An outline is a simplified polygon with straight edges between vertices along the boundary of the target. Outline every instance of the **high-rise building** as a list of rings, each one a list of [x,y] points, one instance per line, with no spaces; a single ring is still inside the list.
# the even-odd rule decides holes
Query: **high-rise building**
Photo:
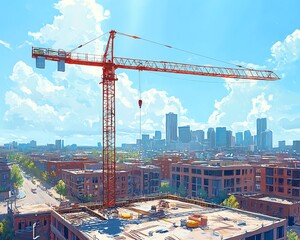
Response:
[[[57,150],[61,150],[62,148],[62,140],[55,140],[55,149]]]
[[[216,134],[214,128],[208,128],[207,132],[207,136],[208,148],[213,149],[216,147]]]
[[[300,140],[294,140],[293,143],[293,149],[296,153],[300,153]]]
[[[256,133],[257,139],[257,149],[259,150],[263,150],[263,144],[264,146],[262,139],[262,133],[266,131],[267,127],[267,119],[265,118],[258,118],[257,121],[256,125],[257,135]]]
[[[35,140],[31,140],[29,144],[30,147],[32,148],[36,148],[37,146],[37,142]]]
[[[278,147],[280,151],[285,151],[286,149],[286,141],[282,140],[283,141],[278,141]]]
[[[226,147],[232,147],[232,138],[233,140],[232,131],[231,130],[227,130],[226,133]]]
[[[191,140],[191,135],[190,126],[180,126],[182,127],[178,127],[179,133],[179,141],[182,143],[189,143]]]
[[[177,140],[177,115],[171,112],[167,114],[166,115],[166,142],[167,144],[178,141]]]
[[[202,130],[194,130],[196,131],[191,131],[191,137],[193,142],[196,142],[203,143],[204,139],[204,131]]]
[[[252,136],[250,130],[246,130],[245,132],[244,130],[244,144],[242,145],[247,146],[254,144],[253,143]]]
[[[236,134],[236,138],[235,141],[236,139],[235,144],[237,146],[242,146],[243,144],[243,133],[241,132],[237,132]]]
[[[262,150],[272,150],[273,146],[273,134],[271,130],[267,129],[267,130],[261,133],[262,146]]]
[[[216,147],[225,147],[226,145],[226,127],[217,127],[216,130]]]
[[[142,139],[141,143],[142,143],[143,150],[148,150],[150,146],[150,138],[149,134],[142,134]]]
[[[154,141],[155,140],[161,140],[162,136],[161,131],[155,131]]]

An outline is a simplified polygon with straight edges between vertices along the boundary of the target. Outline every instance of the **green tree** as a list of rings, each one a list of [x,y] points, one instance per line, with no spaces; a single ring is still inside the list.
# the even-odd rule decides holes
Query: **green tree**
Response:
[[[198,191],[198,195],[200,198],[207,199],[208,196],[206,191],[202,188],[201,187]]]
[[[299,238],[296,232],[294,232],[291,228],[287,233],[287,240],[299,240]]]
[[[171,186],[168,184],[162,184],[161,189],[160,187],[160,192],[163,193],[167,193],[174,194],[175,193],[175,189]]]
[[[47,181],[49,176],[47,171],[43,171],[41,174],[42,179],[45,181]]]
[[[236,197],[232,195],[231,194],[228,198],[223,201],[221,205],[226,206],[232,208],[239,208],[239,203],[236,198]]]
[[[177,193],[180,195],[178,196],[185,197],[186,195],[186,189],[183,183],[180,183],[179,188],[178,186]]]
[[[14,239],[13,229],[10,225],[10,223],[7,219],[3,219],[1,223],[0,221],[0,239],[3,240],[10,240]]]
[[[14,164],[11,169],[11,181],[15,188],[17,188],[17,191],[21,186],[22,188],[23,184],[24,180],[20,169],[18,165]]]
[[[54,188],[56,192],[60,195],[60,199],[62,194],[64,197],[67,193],[67,191],[65,183],[64,184],[63,180],[59,180],[57,184],[56,184]]]

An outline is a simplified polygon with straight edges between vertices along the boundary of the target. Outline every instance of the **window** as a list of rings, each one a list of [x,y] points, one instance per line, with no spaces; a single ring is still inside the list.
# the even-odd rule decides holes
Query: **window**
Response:
[[[284,169],[280,168],[278,170],[278,175],[283,175],[283,170]]]
[[[224,170],[224,176],[233,176],[234,174],[234,170]]]
[[[176,167],[176,172],[180,172],[180,167]]]
[[[196,169],[192,169],[192,174],[196,174]]]
[[[268,184],[272,185],[273,183],[273,178],[269,177],[266,177],[266,184]]]
[[[264,239],[274,239],[273,233],[273,229],[270,230],[264,233]]]
[[[239,169],[237,170],[236,171],[236,175],[240,175],[240,169]]]
[[[209,180],[208,179],[204,179],[204,185],[209,185]]]
[[[291,176],[291,169],[288,169],[287,171],[287,175],[290,176]]]
[[[277,240],[279,238],[283,238],[284,236],[284,226],[280,226],[282,227],[277,227],[276,234]]]
[[[274,174],[274,169],[272,168],[266,168],[266,175],[269,176],[273,176]]]
[[[189,172],[189,168],[184,168],[184,172],[187,173]]]

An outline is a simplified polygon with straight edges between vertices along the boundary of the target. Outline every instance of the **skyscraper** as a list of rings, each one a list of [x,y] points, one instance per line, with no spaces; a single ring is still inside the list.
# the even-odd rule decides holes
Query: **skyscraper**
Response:
[[[241,132],[237,132],[236,134],[236,138],[235,145],[238,146],[242,146],[243,144],[243,133]]]
[[[166,142],[167,144],[178,141],[177,140],[177,115],[171,112],[167,114],[166,115]]]
[[[226,127],[217,127],[216,130],[216,147],[225,147],[226,145]]]
[[[161,131],[155,131],[155,134],[154,139],[157,140],[161,140]]]
[[[257,139],[257,149],[259,150],[263,150],[262,145],[263,147],[262,137],[262,133],[266,131],[267,127],[267,119],[265,118],[259,118],[258,117],[256,126],[257,130],[257,135],[256,133]]]
[[[271,130],[267,129],[267,130],[261,133],[262,149],[263,150],[272,150],[273,146],[273,134]]]
[[[194,130],[196,131],[191,131],[191,133],[192,141],[196,142],[203,143],[204,139],[204,131],[202,130]]]
[[[179,141],[183,143],[189,143],[191,140],[191,135],[190,126],[180,126],[182,127],[178,127],[179,133]]]
[[[233,135],[232,137],[232,131],[228,130],[226,132],[226,147],[231,147],[232,145],[232,139]]]
[[[250,130],[246,130],[245,132],[244,130],[244,144],[242,145],[247,146],[254,144],[253,143],[252,136]]]
[[[208,148],[213,149],[216,147],[216,136],[214,128],[208,128],[207,132]]]

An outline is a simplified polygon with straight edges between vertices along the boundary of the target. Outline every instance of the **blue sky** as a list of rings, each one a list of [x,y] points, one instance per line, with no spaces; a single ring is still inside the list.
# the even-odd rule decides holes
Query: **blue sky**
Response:
[[[33,138],[40,144],[53,143],[55,139],[64,139],[66,144],[94,145],[102,139],[101,117],[102,107],[100,79],[101,69],[83,66],[66,66],[66,73],[56,72],[56,63],[47,62],[45,70],[35,69],[35,60],[31,58],[31,47],[36,46],[70,50],[112,29],[189,51],[189,53],[163,47],[144,41],[132,39],[117,35],[115,42],[115,56],[155,60],[162,60],[204,65],[231,67],[235,64],[261,69],[274,70],[282,80],[274,82],[237,80],[172,74],[117,70],[118,77],[117,88],[117,144],[124,142],[134,142],[139,136],[139,109],[137,103],[139,96],[138,84],[140,79],[143,99],[142,118],[142,133],[153,135],[155,130],[161,130],[165,135],[165,114],[171,111],[177,113],[179,125],[190,125],[193,130],[201,129],[205,130],[209,127],[225,126],[234,132],[249,130],[255,135],[255,119],[261,117],[268,117],[268,128],[273,131],[274,146],[280,140],[286,140],[288,144],[300,139],[300,60],[300,1],[246,1],[232,0],[228,1],[206,0],[175,1],[171,0],[158,1],[142,0],[73,0],[53,1],[22,0],[1,2],[0,30],[0,77],[1,81],[0,96],[0,144],[15,141],[28,143]],[[107,34],[77,51],[78,52],[102,54],[108,37]],[[222,61],[215,61],[211,57]]]

